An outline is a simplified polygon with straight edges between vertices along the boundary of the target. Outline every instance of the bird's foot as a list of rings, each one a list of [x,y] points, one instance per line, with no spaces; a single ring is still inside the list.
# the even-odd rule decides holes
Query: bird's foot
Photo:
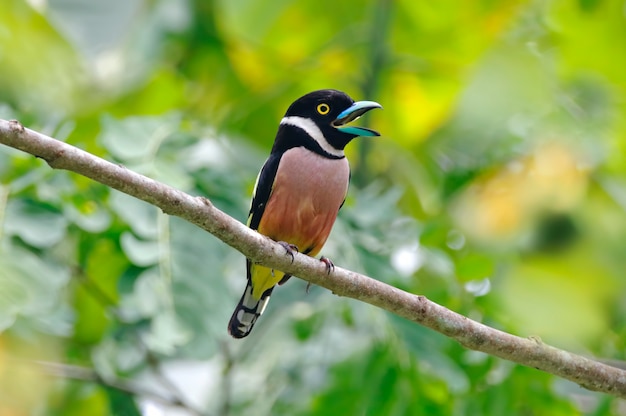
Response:
[[[320,261],[324,263],[326,267],[327,271],[327,274],[330,274],[332,270],[333,271],[335,267],[333,262],[328,258],[324,256],[320,257]],[[306,288],[306,292],[308,295],[311,285],[313,285],[309,282],[308,281]]]
[[[292,261],[292,264],[295,258],[295,257],[294,253],[298,253],[299,251],[298,247],[296,245],[292,244],[282,241],[278,241],[278,245],[279,244],[286,250],[286,254],[290,254]]]
[[[328,274],[329,274],[334,270],[335,266],[333,262],[328,258],[324,256],[323,255],[320,259],[320,261],[324,263],[326,265],[327,273]]]

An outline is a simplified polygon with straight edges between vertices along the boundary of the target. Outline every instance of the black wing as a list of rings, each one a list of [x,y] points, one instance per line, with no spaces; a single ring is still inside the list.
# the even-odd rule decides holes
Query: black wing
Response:
[[[255,230],[257,229],[272,191],[275,178],[282,155],[282,153],[272,153],[263,166],[259,174],[255,188],[252,201],[248,219],[248,226]]]
[[[345,203],[347,195],[347,193],[345,198],[344,196],[344,199],[341,204],[339,208],[340,211],[341,209]],[[351,176],[352,174],[350,170],[349,174],[348,183],[349,186],[351,180]]]

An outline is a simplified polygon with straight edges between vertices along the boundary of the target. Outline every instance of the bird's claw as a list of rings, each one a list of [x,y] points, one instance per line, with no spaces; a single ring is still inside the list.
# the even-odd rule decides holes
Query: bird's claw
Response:
[[[295,258],[294,252],[298,254],[299,250],[297,246],[283,241],[278,241],[278,245],[279,244],[286,250],[286,254],[289,254],[291,257],[292,264]]]
[[[328,258],[324,256],[323,255],[320,259],[321,262],[325,264],[327,270],[327,274],[330,274],[332,270],[333,271],[335,267],[333,262]],[[313,285],[309,282],[308,281],[306,288],[306,292],[308,295],[311,285]]]
[[[330,274],[332,270],[333,272],[335,267],[335,266],[333,262],[328,258],[324,256],[323,255],[320,259],[321,263],[322,262],[326,265],[327,273],[328,274]]]

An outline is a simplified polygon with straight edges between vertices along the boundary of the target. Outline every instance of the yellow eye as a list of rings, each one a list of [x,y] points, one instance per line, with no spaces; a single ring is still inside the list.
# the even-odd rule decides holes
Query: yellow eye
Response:
[[[322,103],[317,106],[317,110],[319,114],[324,115],[328,114],[330,110],[330,109],[329,105],[325,103]]]

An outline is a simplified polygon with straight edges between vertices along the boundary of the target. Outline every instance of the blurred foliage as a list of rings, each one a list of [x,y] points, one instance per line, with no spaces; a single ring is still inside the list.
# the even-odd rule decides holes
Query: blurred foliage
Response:
[[[350,194],[324,252],[335,263],[427,297],[476,320],[522,336],[536,336],[558,347],[622,363],[626,358],[626,143],[626,3],[622,0],[492,0],[420,2],[406,0],[265,2],[257,0],[204,1],[126,0],[4,0],[0,21],[0,115],[188,192],[208,197],[221,209],[243,222],[255,177],[270,148],[280,117],[294,98],[318,88],[341,88],[357,99],[378,100],[386,109],[364,120],[383,133],[381,140],[359,139],[348,148],[354,175]],[[184,400],[188,407],[210,414],[345,415],[525,415],[626,414],[624,404],[540,372],[465,349],[445,337],[358,302],[339,298],[294,279],[278,290],[251,337],[239,342],[227,337],[226,324],[246,281],[243,256],[204,232],[153,207],[74,174],[53,170],[34,157],[0,146],[0,414],[21,415],[192,414],[160,402],[144,391]],[[92,368],[103,382],[73,380],[70,373],[52,379],[46,361]],[[145,394],[131,395],[104,385],[121,377],[138,384]]]

